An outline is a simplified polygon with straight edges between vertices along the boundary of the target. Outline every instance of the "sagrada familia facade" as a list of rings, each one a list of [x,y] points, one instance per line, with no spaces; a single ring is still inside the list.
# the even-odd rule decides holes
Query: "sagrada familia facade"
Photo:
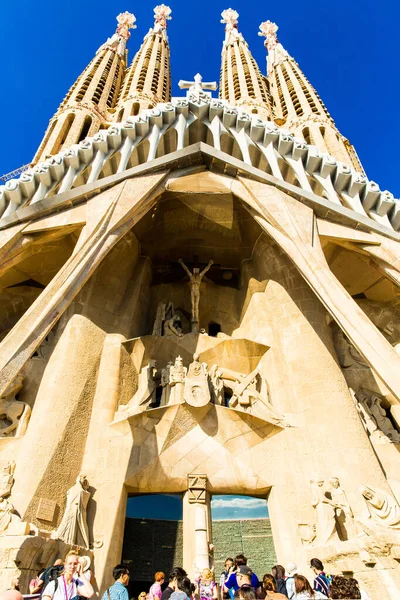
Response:
[[[267,499],[278,563],[297,562],[299,571],[310,577],[308,560],[317,555],[329,572],[355,576],[373,600],[400,596],[400,313],[398,307],[400,276],[400,202],[366,176],[354,148],[337,128],[320,97],[295,60],[278,41],[276,24],[266,21],[259,26],[267,51],[267,75],[258,67],[238,26],[238,14],[230,8],[221,14],[225,29],[218,97],[211,96],[217,83],[204,83],[198,74],[193,81],[179,81],[183,97],[171,98],[170,52],[166,28],[172,10],[163,4],[154,8],[155,21],[129,65],[126,46],[136,19],[131,13],[119,14],[117,32],[103,44],[69,90],[51,121],[30,167],[0,187],[0,460],[0,586],[5,589],[14,575],[20,575],[22,588],[36,571],[76,545],[90,558],[100,592],[110,583],[111,569],[121,558],[128,495],[172,493],[183,495],[183,565],[190,573],[214,563],[209,499],[215,494],[243,494]]]

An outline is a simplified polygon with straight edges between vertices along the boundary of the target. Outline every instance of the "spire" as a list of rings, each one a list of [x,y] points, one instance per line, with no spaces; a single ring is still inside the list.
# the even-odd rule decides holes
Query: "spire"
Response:
[[[51,119],[47,130],[32,163],[40,162],[66,148],[81,141],[86,137],[96,133],[111,120],[121,86],[126,66],[126,43],[130,36],[129,30],[136,27],[135,23],[136,19],[133,14],[127,12],[119,14],[116,18],[118,24],[115,34],[100,46],[92,60],[71,87],[56,113]]]
[[[278,27],[276,24],[268,20],[260,24],[259,28],[260,30],[258,35],[266,38],[264,44],[268,52],[267,65],[267,71],[269,75],[271,73],[275,65],[289,57],[287,52],[279,42],[276,34]]]
[[[167,33],[167,21],[171,19],[171,8],[162,4],[154,7],[154,25],[145,36],[142,44],[126,73],[124,84],[121,90],[116,113],[116,120],[121,121],[132,115],[138,114],[140,110],[154,107],[157,103],[170,101],[171,96],[170,51]]]
[[[270,119],[272,114],[269,98],[269,83],[262,74],[248,47],[247,43],[238,29],[238,20],[239,14],[234,10],[230,8],[223,11],[221,15],[221,23],[225,23],[225,38],[222,51],[221,73],[219,94],[221,99],[227,100],[231,104],[239,106],[252,113],[257,114],[266,119]]]
[[[297,63],[288,53],[279,42],[277,36],[278,26],[268,20],[259,25],[259,35],[266,38],[264,44],[268,53],[267,62],[268,78],[274,103],[275,122],[279,125],[284,125],[298,136],[303,137],[307,143],[317,146],[320,151],[330,154],[340,161],[351,166],[356,170],[364,172],[355,151],[347,139],[342,136],[336,127],[334,122],[318,94],[299,67]]]

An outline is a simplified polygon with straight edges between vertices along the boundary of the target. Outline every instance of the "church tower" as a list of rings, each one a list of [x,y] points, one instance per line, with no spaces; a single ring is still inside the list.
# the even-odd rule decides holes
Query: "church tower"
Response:
[[[268,77],[273,103],[276,123],[293,132],[297,136],[303,137],[308,144],[313,144],[323,152],[330,154],[340,161],[351,166],[358,172],[364,172],[354,148],[350,143],[338,130],[327,109],[316,91],[305,76],[298,64],[288,53],[279,42],[276,34],[278,29],[277,25],[269,21],[261,23],[259,35],[266,38],[265,43],[268,53],[267,63]]]
[[[58,110],[51,120],[44,137],[34,158],[33,163],[44,161],[48,157],[56,154],[63,149],[79,142],[89,135],[94,135],[110,119],[110,115],[114,110],[126,66],[127,53],[126,44],[130,36],[129,30],[136,27],[135,23],[136,19],[133,14],[127,12],[117,15],[118,26],[114,35],[101,46],[92,60],[68,91]]]
[[[117,121],[122,121],[130,116],[138,114],[141,110],[152,108],[158,103],[170,101],[171,95],[170,51],[167,33],[167,20],[171,19],[171,9],[163,3],[154,9],[155,24],[146,35],[140,48],[126,73],[118,104]]]
[[[232,105],[241,106],[264,119],[270,120],[272,116],[269,94],[269,83],[262,74],[248,47],[247,43],[237,28],[239,14],[234,9],[223,10],[221,23],[225,23],[225,38],[222,51],[219,97]]]

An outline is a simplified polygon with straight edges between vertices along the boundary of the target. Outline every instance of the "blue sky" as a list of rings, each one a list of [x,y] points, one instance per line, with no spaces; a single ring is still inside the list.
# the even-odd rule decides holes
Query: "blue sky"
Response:
[[[179,495],[152,494],[154,495],[144,495],[133,497],[128,500],[127,516],[134,518],[161,519],[182,519],[182,497]],[[268,512],[266,500],[262,499],[244,496],[222,495],[217,495],[212,497],[211,506],[212,520],[263,518],[268,517]]]
[[[369,177],[400,198],[400,186],[395,159],[400,128],[398,95],[400,90],[398,37],[399,3],[392,0],[338,0],[334,3],[310,0],[306,3],[290,0],[283,2],[262,2],[254,0],[186,2],[171,0],[172,16],[168,29],[171,47],[173,95],[181,95],[176,83],[181,79],[191,79],[199,70],[205,80],[219,80],[221,46],[224,33],[220,18],[221,11],[230,6],[240,12],[239,26],[261,68],[265,70],[265,52],[262,39],[257,36],[259,22],[269,19],[279,24],[279,40],[295,58],[324,101],[340,129],[354,144]],[[6,173],[30,161],[42,138],[48,122],[72,83],[91,59],[99,46],[115,29],[115,15],[128,9],[136,15],[138,28],[133,31],[129,46],[131,61],[153,20],[152,11],[157,2],[128,0],[72,2],[67,0],[57,3],[49,0],[12,2],[4,0],[2,4],[2,32],[0,44],[2,91],[0,98],[3,142],[0,149],[0,172]]]

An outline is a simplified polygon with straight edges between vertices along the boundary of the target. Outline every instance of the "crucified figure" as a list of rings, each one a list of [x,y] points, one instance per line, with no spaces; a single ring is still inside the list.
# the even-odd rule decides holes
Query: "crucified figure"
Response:
[[[191,293],[192,316],[191,320],[193,324],[198,324],[199,320],[199,308],[200,290],[200,286],[202,279],[205,274],[211,267],[214,261],[210,260],[208,264],[201,272],[198,268],[194,268],[192,274],[181,258],[178,261],[189,277],[189,281]],[[192,331],[197,330],[197,326],[192,327]]]

